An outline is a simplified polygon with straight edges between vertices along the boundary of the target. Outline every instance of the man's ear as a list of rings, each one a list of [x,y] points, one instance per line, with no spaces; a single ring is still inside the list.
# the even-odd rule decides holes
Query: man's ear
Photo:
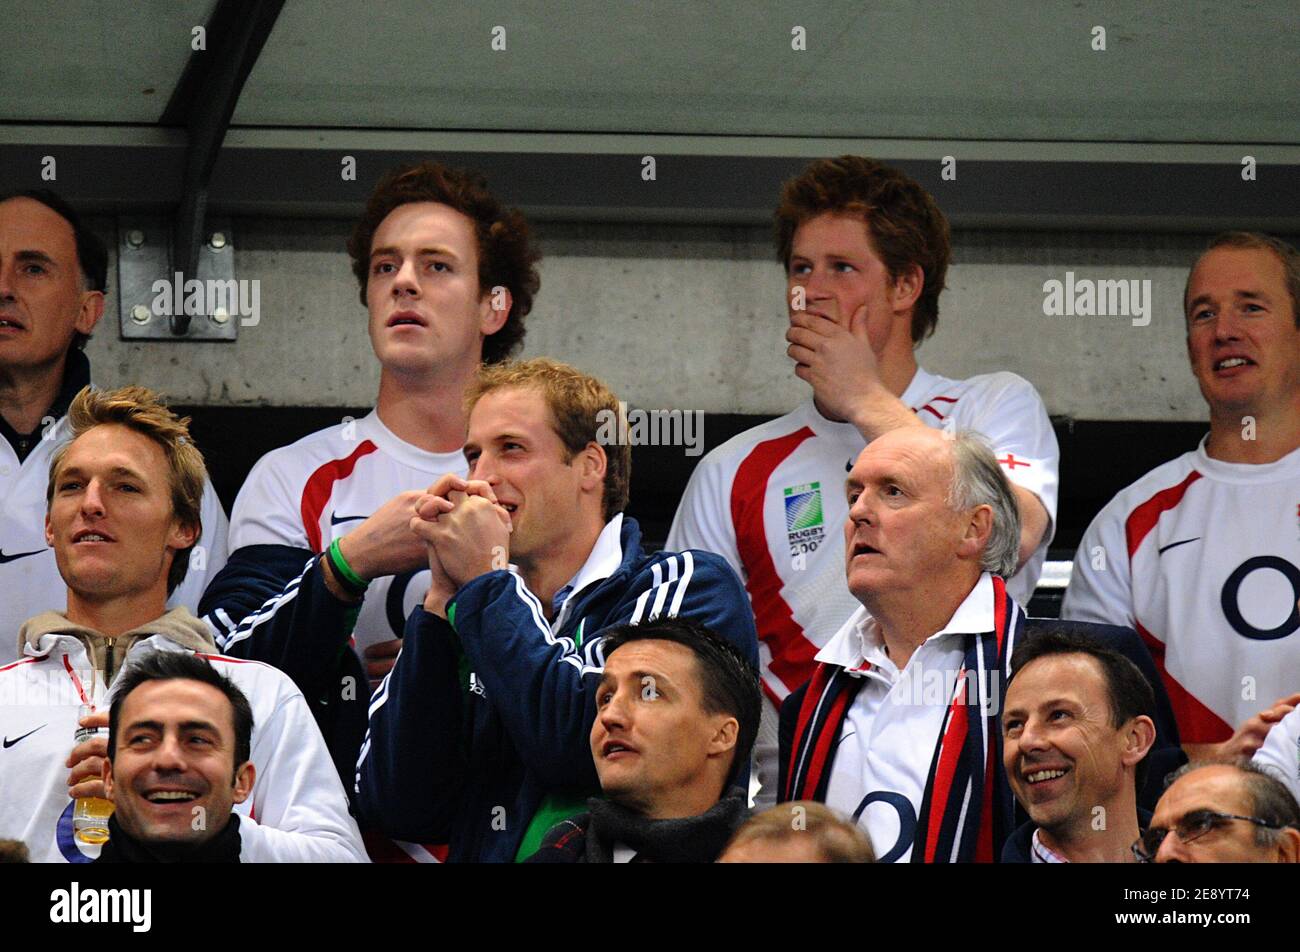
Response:
[[[1277,843],[1278,855],[1278,862],[1291,864],[1300,863],[1300,831],[1289,827],[1280,831]]]
[[[913,264],[895,278],[892,282],[890,290],[890,299],[895,312],[906,312],[914,308],[924,288],[924,270],[917,264]]]
[[[578,454],[581,466],[582,485],[584,489],[595,490],[603,487],[608,467],[608,458],[603,446],[593,440]]]
[[[54,548],[54,537],[49,514],[47,510],[44,522],[45,539],[47,546]]]
[[[242,804],[251,793],[255,780],[255,765],[249,761],[241,765],[235,773],[233,789],[233,803]]]
[[[201,534],[201,527],[192,525],[188,526],[180,524],[178,520],[173,525],[167,544],[177,552],[187,549],[196,544]]]
[[[102,772],[101,776],[105,788],[106,798],[112,801],[114,788],[113,779],[112,761],[105,757],[102,764]]]
[[[103,314],[105,308],[104,293],[100,291],[89,291],[82,295],[81,307],[74,325],[75,330],[86,335],[90,335]]]
[[[738,733],[739,727],[738,720],[732,716],[727,716],[717,727],[708,747],[708,754],[713,755],[722,755],[735,748],[738,741]]]
[[[965,518],[963,534],[957,551],[960,556],[978,561],[991,536],[993,515],[992,507],[983,503],[971,510]]]
[[[1154,743],[1156,732],[1155,725],[1151,718],[1145,715],[1139,715],[1132,719],[1126,729],[1125,748],[1121,758],[1124,765],[1130,767],[1135,767],[1147,755]]]
[[[507,321],[513,307],[513,298],[508,288],[499,285],[486,290],[481,298],[480,317],[480,331],[484,336],[488,336],[500,330]]]

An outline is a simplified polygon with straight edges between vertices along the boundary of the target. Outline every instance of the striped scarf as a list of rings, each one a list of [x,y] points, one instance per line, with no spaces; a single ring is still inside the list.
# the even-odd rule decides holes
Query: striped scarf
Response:
[[[1015,803],[1001,766],[1002,748],[1000,717],[1015,639],[1026,619],[1022,610],[1008,594],[1002,578],[993,577],[995,626],[992,632],[967,635],[965,655],[930,766],[911,855],[912,862],[994,862],[1014,824]],[[848,712],[863,681],[839,666],[820,663],[816,668],[799,709],[784,800],[812,799],[824,803],[830,778],[833,750]]]

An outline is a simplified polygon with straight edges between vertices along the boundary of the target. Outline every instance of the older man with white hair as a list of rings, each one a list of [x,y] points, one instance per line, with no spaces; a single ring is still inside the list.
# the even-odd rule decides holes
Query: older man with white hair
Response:
[[[818,664],[811,681],[784,702],[781,720],[781,798],[817,800],[853,818],[868,832],[880,862],[994,861],[1011,829],[1015,806],[1002,766],[999,720],[1010,655],[1025,618],[1003,581],[1015,572],[1021,527],[1014,492],[987,445],[977,434],[905,427],[879,436],[858,457],[845,484],[850,513],[845,529],[847,586],[862,606],[817,655]]]

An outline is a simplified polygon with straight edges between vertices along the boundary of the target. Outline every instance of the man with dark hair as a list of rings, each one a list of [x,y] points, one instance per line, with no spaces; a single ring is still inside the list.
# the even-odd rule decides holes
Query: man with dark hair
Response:
[[[478,286],[482,292],[498,295],[501,301],[493,302],[494,310],[505,313],[500,328],[487,333],[482,342],[482,361],[488,365],[504,361],[517,350],[525,335],[524,318],[529,314],[540,283],[535,267],[539,255],[531,245],[530,226],[517,209],[504,209],[488,190],[485,177],[468,170],[454,169],[429,161],[393,169],[377,185],[346,246],[360,290],[360,304],[370,308],[370,281],[375,268],[376,240],[393,231],[382,228],[390,215],[404,205],[435,203],[468,217],[473,230]]]
[[[1177,716],[1180,733],[1192,759],[1235,759],[1255,754],[1272,726],[1300,705],[1300,614],[1297,610],[1300,565],[1294,555],[1300,480],[1300,258],[1294,248],[1270,235],[1230,231],[1215,238],[1190,270],[1184,301],[1186,347],[1192,371],[1210,410],[1210,431],[1196,449],[1158,467],[1115,496],[1094,519],[1079,545],[1061,617],[1133,627],[1142,635],[1157,662]]]
[[[393,169],[376,184],[348,245],[381,375],[375,409],[359,420],[348,419],[267,454],[251,471],[232,510],[230,566],[210,585],[200,611],[215,626],[222,651],[271,663],[288,673],[311,700],[345,786],[351,789],[370,690],[393,666],[405,619],[430,585],[425,546],[408,528],[417,498],[444,473],[464,474],[465,391],[482,362],[502,361],[520,342],[539,282],[529,228],[520,212],[500,205],[478,173],[427,162]],[[423,847],[413,846],[402,855],[429,856]]]
[[[1145,819],[1137,808],[1137,770],[1156,741],[1155,700],[1151,687],[1139,669],[1124,656],[1085,637],[1056,630],[1023,640],[1012,655],[1012,671],[1002,715],[1003,763],[1012,791],[1031,819],[1009,837],[1002,853],[1002,862],[1125,862],[1133,858],[1129,849]]]
[[[680,619],[661,619],[644,625],[621,625],[605,633],[605,666],[596,690],[596,713],[589,744],[604,797],[590,799],[588,812],[552,827],[531,862],[713,862],[747,814],[747,792],[734,781],[747,782],[749,755],[758,726],[761,704],[756,668],[741,652],[703,626]]]
[[[1132,846],[1139,861],[1165,863],[1300,863],[1300,806],[1283,784],[1268,771],[1246,760],[1233,763],[1190,764],[1170,776],[1169,785],[1156,809],[1150,826]]]
[[[92,808],[107,798],[103,776],[108,744],[95,731],[111,724],[103,705],[121,673],[156,650],[200,654],[230,678],[248,698],[256,719],[249,758],[255,765],[248,797],[238,805],[241,861],[358,861],[365,855],[342,788],[305,701],[285,674],[269,666],[216,655],[211,630],[183,607],[164,609],[174,564],[201,533],[200,501],[205,483],[204,462],[185,425],[149,390],[132,386],[108,392],[83,389],[68,409],[72,438],[54,454],[48,478],[49,507],[44,530],[65,585],[66,612],[48,611],[30,618],[19,631],[23,660],[0,668],[0,732],[6,740],[0,777],[0,836],[24,840],[38,862],[88,862],[98,855],[103,826]]]
[[[65,588],[52,551],[41,536],[48,470],[53,454],[68,441],[71,428],[65,415],[74,396],[90,383],[90,365],[82,349],[103,313],[107,271],[107,248],[68,204],[50,190],[38,189],[0,195],[0,437],[0,592],[0,630],[12,634],[30,616],[62,607]],[[194,559],[186,552],[188,576],[169,592],[169,605],[196,608],[206,582],[224,563],[226,555],[226,516],[210,484],[205,486],[202,501],[203,536],[196,542]],[[16,659],[16,642],[8,633],[0,641],[0,666]]]
[[[562,363],[539,359],[483,367],[468,394],[469,428],[465,448],[470,480],[447,474],[418,502],[410,528],[426,542],[431,581],[424,602],[408,618],[399,661],[371,699],[369,729],[357,767],[357,798],[364,819],[400,840],[450,840],[449,858],[458,861],[508,861],[531,856],[554,823],[581,812],[599,784],[589,745],[607,630],[675,615],[703,623],[757,664],[753,621],[738,579],[722,558],[707,552],[644,552],[637,522],[624,514],[630,477],[630,449],[625,439],[604,440],[605,421],[618,418],[619,400],[602,382]]]
[[[1021,604],[1029,604],[1053,531],[1059,450],[1047,412],[1033,385],[1015,374],[999,372],[956,381],[919,368],[915,350],[934,329],[951,253],[947,220],[925,189],[901,171],[866,158],[845,156],[817,161],[784,185],[776,218],[777,256],[786,273],[789,355],[796,375],[812,387],[810,398],[795,411],[739,435],[711,452],[694,470],[667,538],[669,549],[698,548],[722,554],[746,583],[764,650],[761,672],[767,704],[756,752],[761,803],[775,799],[777,706],[812,675],[815,655],[858,607],[842,583],[844,553],[837,529],[848,517],[847,505],[837,487],[865,445],[890,430],[923,426],[978,431],[989,441],[1012,486],[1021,527],[1008,589]]]
[[[244,693],[202,657],[184,652],[162,650],[151,652],[129,665],[115,683],[110,711],[107,756],[103,769],[104,789],[116,808],[108,821],[109,838],[95,862],[240,862],[240,817],[231,810],[250,796],[256,772],[250,757],[254,716]]]
[[[41,204],[61,218],[71,228],[75,247],[75,261],[79,272],[82,293],[99,293],[98,303],[91,301],[91,313],[98,312],[88,326],[79,321],[74,332],[71,346],[79,351],[83,350],[103,309],[103,295],[107,290],[108,253],[106,244],[96,233],[86,226],[77,212],[53,190],[41,188],[21,190],[0,195],[0,204],[13,200],[25,199]],[[24,256],[25,260],[51,267],[55,265],[54,261],[43,262],[39,251]],[[83,319],[90,314],[83,313],[79,316]]]

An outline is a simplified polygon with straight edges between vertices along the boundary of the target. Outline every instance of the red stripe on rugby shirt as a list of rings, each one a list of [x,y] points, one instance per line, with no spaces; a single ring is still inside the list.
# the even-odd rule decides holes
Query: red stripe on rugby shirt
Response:
[[[919,408],[913,408],[913,412],[918,414],[923,410],[927,410],[933,414],[938,420],[943,420],[947,417],[928,403]],[[932,401],[941,401],[954,404],[957,402],[958,398],[947,397],[943,396],[936,396],[929,399]]]
[[[368,857],[373,864],[423,864],[422,860],[417,859],[405,850],[395,841],[374,830],[362,830],[362,840]],[[447,844],[416,843],[411,845],[424,849],[436,863],[446,863],[449,848]]]
[[[4,672],[20,665],[45,660],[42,658],[26,658],[11,663],[0,668],[0,672]]]
[[[1134,509],[1126,520],[1125,529],[1128,553],[1130,560],[1144,539],[1155,526],[1161,514],[1176,507],[1181,501],[1189,487],[1202,476],[1194,469],[1183,481],[1175,486],[1157,492],[1149,499]]]
[[[416,860],[383,835],[373,831],[363,830],[362,835],[363,843],[368,857],[372,863],[407,864],[416,864]]]
[[[1135,627],[1149,650],[1166,688],[1180,733],[1181,740],[1186,743],[1217,743],[1232,737],[1233,728],[1207,707],[1170,674],[1165,663],[1166,645],[1141,624],[1135,621]],[[1125,523],[1126,541],[1130,562],[1139,547],[1156,525],[1160,516],[1178,505],[1192,484],[1203,475],[1193,469],[1179,484],[1160,491],[1132,511]]]
[[[376,446],[371,440],[364,440],[348,457],[327,462],[314,471],[305,483],[301,501],[301,512],[304,528],[311,548],[315,553],[323,551],[320,518],[331,495],[334,483],[351,475],[359,459],[376,450]]]
[[[768,645],[772,658],[767,668],[782,682],[788,692],[796,689],[810,678],[817,649],[804,635],[781,591],[784,583],[777,571],[770,552],[764,522],[764,505],[768,483],[774,471],[803,442],[816,434],[806,426],[791,434],[759,443],[737,468],[730,499],[731,516],[741,561],[746,571],[746,587],[751,599],[759,638]],[[765,680],[761,680],[763,690],[778,708],[783,698],[777,697]]]
[[[1135,623],[1135,628],[1148,649],[1166,689],[1179,731],[1180,739],[1183,743],[1218,743],[1229,739],[1233,733],[1233,727],[1217,715],[1198,699],[1170,674],[1165,663],[1166,644],[1154,637],[1141,623]]]
[[[195,652],[196,656],[202,658],[211,662],[215,661],[238,664],[251,663],[263,663],[250,659],[241,659],[220,655]]]

